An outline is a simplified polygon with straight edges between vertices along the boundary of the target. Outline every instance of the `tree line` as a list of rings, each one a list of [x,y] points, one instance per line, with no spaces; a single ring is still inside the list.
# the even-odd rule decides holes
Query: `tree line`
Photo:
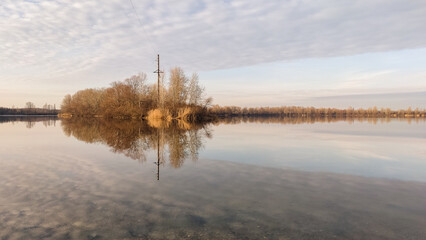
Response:
[[[346,109],[328,108],[321,108],[307,107],[293,106],[271,107],[244,108],[236,106],[222,106],[216,105],[209,108],[209,113],[216,116],[223,117],[230,117],[247,116],[256,117],[265,116],[288,117],[296,117],[327,118],[325,117],[334,118],[381,118],[385,117],[394,118],[426,118],[426,109],[413,109],[410,107],[406,109],[396,110],[392,110],[389,108],[381,108],[373,107],[366,109],[361,108],[357,109],[350,107]]]
[[[232,125],[244,123],[252,123],[275,124],[305,124],[324,123],[328,123],[339,122],[343,121],[349,124],[352,124],[356,122],[373,124],[382,123],[380,124],[389,123],[394,120],[399,121],[403,121],[409,123],[414,122],[418,123],[421,122],[426,121],[426,118],[402,118],[380,117],[371,118],[359,117],[341,117],[343,118],[335,117],[296,117],[274,116],[236,116],[232,117],[224,117],[218,118],[211,123],[215,125],[228,124]]]
[[[45,103],[42,108],[37,108],[35,104],[34,103],[29,101],[25,104],[24,108],[17,108],[14,106],[11,108],[0,107],[0,115],[57,115],[60,111],[56,109],[56,105],[54,104],[49,104]]]
[[[60,111],[55,109],[41,108],[8,108],[0,107],[0,115],[57,115],[59,112]]]
[[[111,87],[103,88],[93,88],[81,90],[72,95],[68,94],[64,97],[61,107],[62,116],[84,116],[127,119],[138,118],[146,118],[168,120],[179,119],[191,122],[197,122],[205,120],[211,120],[217,117],[234,117],[239,116],[260,117],[265,116],[288,117],[333,118],[426,118],[426,109],[409,109],[394,110],[387,108],[381,108],[373,107],[366,109],[361,108],[357,109],[350,107],[346,109],[305,107],[293,106],[244,108],[236,106],[210,106],[213,99],[205,97],[204,90],[199,84],[199,78],[196,73],[188,77],[180,67],[171,68],[169,73],[168,84],[164,84],[164,74],[159,84],[147,84],[147,76],[144,72],[124,80],[111,83]]]
[[[211,102],[211,98],[204,98],[204,89],[199,84],[199,76],[195,73],[188,77],[181,68],[177,67],[170,70],[168,86],[164,85],[164,75],[163,75],[158,89],[157,84],[147,84],[147,75],[143,73],[138,74],[124,80],[111,83],[111,86],[107,88],[89,89],[81,90],[72,95],[66,95],[63,100],[61,107],[61,112],[65,115],[67,114],[75,116],[101,116],[107,118],[142,118],[151,116],[157,118],[189,118],[186,120],[192,120],[203,116],[207,112],[207,107]]]

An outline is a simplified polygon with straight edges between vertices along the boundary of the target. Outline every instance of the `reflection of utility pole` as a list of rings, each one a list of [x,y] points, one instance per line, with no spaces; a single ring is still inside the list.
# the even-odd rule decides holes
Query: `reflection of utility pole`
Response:
[[[160,172],[160,135],[159,131],[161,130],[157,129],[157,162],[155,162],[153,163],[157,165],[157,180],[159,180]]]
[[[158,108],[160,105],[160,73],[164,73],[161,71],[160,70],[160,58],[158,53],[157,56],[157,70],[153,73],[157,73],[157,102]]]
[[[160,141],[159,137],[160,137],[158,133],[157,145],[158,143],[157,150],[157,180],[159,180],[159,176],[160,172],[159,174],[160,158]]]

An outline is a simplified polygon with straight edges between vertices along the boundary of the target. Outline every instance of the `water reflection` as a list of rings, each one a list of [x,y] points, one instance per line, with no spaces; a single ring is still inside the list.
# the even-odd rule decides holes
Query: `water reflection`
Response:
[[[381,118],[299,118],[277,117],[241,117],[220,119],[214,123],[217,130],[221,129],[226,125],[231,125],[226,132],[234,135],[224,139],[211,141],[208,148],[204,151],[204,158],[240,162],[272,167],[292,168],[311,171],[324,171],[344,173],[366,176],[383,177],[426,181],[425,177],[418,170],[422,165],[421,156],[418,145],[422,145],[422,139],[425,135],[420,123],[425,123],[424,119],[414,119],[415,125],[407,128],[412,121],[408,118],[399,119]],[[63,119],[61,123],[63,131],[66,135],[88,143],[99,143],[109,146],[112,152],[120,154],[142,163],[156,164],[156,174],[158,181],[160,176],[160,168],[168,164],[174,168],[180,168],[186,160],[191,159],[195,162],[199,157],[200,149],[204,148],[203,139],[211,137],[211,125],[192,124],[182,121],[174,121],[170,122],[160,121],[149,122],[145,121],[114,120],[78,118]],[[405,148],[410,149],[410,154],[404,153],[398,148],[400,137],[419,138]],[[268,124],[282,124],[291,126],[268,128]],[[372,142],[373,137],[380,141],[372,145],[367,143]],[[243,125],[261,123],[244,129]],[[35,121],[29,120],[26,127],[32,126]],[[404,162],[396,162],[398,154]],[[264,142],[265,146],[259,146],[259,142]],[[390,167],[400,170],[389,171]],[[313,125],[305,128],[303,124]],[[308,129],[309,138],[305,137]],[[411,172],[407,170],[407,165]],[[281,130],[285,131],[278,134]]]
[[[369,118],[335,117],[276,117],[272,116],[250,117],[244,116],[242,117],[229,117],[220,119],[215,123],[220,124],[230,124],[253,123],[260,123],[269,124],[273,123],[282,124],[305,124],[324,123],[328,123],[345,122],[351,124],[358,122],[362,123],[365,122],[373,124],[378,124],[389,123],[393,121],[401,121],[409,123],[409,124],[413,122],[417,123],[426,121],[426,118],[372,118],[374,117]]]
[[[0,230],[0,239],[423,239],[426,234],[426,182],[382,178],[376,174],[382,165],[390,177],[402,172],[412,175],[419,174],[419,179],[425,179],[425,148],[425,124],[412,124],[396,121],[384,124],[334,122],[330,124],[287,124],[253,124],[194,126],[178,122],[170,123],[158,122],[154,123],[74,119],[62,121],[61,127],[44,127],[49,121],[8,122],[0,125]],[[288,166],[293,161],[306,166],[292,169],[264,165],[268,160]],[[377,155],[381,151],[392,156],[392,161],[378,161]],[[373,173],[368,177],[355,175],[360,172],[357,167],[368,168]],[[330,161],[329,166],[343,166],[351,169],[337,173],[323,161]],[[152,176],[153,167],[160,169],[162,181],[156,181]],[[366,159],[358,156],[361,150],[377,154]],[[146,163],[148,167],[137,167],[137,161],[116,161],[129,158]],[[27,122],[34,122],[32,129],[26,129]],[[199,159],[196,164],[188,164],[189,159]],[[214,139],[205,141],[211,134],[214,129]],[[247,164],[247,159],[252,159],[257,164]],[[172,168],[160,168],[168,163]],[[153,155],[157,165],[153,165]],[[173,169],[180,166],[179,172]]]
[[[30,129],[34,127],[37,122],[41,122],[45,127],[52,126],[56,126],[56,121],[59,119],[55,116],[0,116],[0,124],[3,123],[9,123],[9,122],[13,124],[19,122],[25,122],[26,126],[26,128]]]
[[[137,121],[93,119],[77,118],[73,119],[65,119],[61,121],[63,132],[68,136],[72,136],[79,140],[89,143],[101,143],[109,146],[114,153],[119,153],[139,162],[147,162],[146,153],[150,150],[156,150],[157,161],[155,163],[157,166],[157,179],[159,179],[160,166],[164,165],[168,162],[173,168],[180,168],[184,163],[186,159],[190,159],[194,161],[198,160],[199,151],[203,146],[203,138],[211,138],[211,131],[207,125],[193,124],[181,121],[164,122],[160,121],[155,122]]]

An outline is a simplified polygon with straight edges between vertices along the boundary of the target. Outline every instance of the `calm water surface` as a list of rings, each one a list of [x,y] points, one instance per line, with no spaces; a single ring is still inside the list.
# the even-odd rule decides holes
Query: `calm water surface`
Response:
[[[203,126],[193,126],[183,123],[149,125],[143,122],[88,120],[59,120],[52,118],[12,118],[0,117],[0,239],[407,239],[426,239],[426,121],[389,120],[310,122],[274,119],[252,120],[235,120]]]

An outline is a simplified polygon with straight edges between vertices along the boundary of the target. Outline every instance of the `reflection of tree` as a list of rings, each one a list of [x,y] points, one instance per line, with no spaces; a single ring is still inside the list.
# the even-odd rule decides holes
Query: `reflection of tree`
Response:
[[[140,161],[146,161],[144,151],[150,148],[151,137],[153,130],[145,124],[141,124],[140,122],[126,121],[108,121],[100,119],[82,118],[75,119],[62,119],[62,126],[64,133],[68,136],[73,136],[78,139],[90,143],[101,143],[110,146],[113,152],[121,153],[132,159]]]
[[[200,149],[203,145],[202,140],[201,142],[202,138],[200,135],[199,131],[193,130],[189,130],[189,147],[190,155],[192,160],[195,161],[198,159],[198,149]],[[206,135],[209,137],[210,137],[210,132]]]
[[[227,117],[279,117],[302,118],[426,118],[426,109],[419,109],[417,108],[413,111],[410,106],[408,109],[392,110],[388,108],[382,108],[379,110],[376,106],[365,109],[361,108],[357,109],[350,107],[347,109],[325,108],[304,107],[296,106],[267,107],[249,108],[243,108],[235,106],[223,106],[215,105],[210,108],[209,112],[216,116]]]
[[[173,167],[178,168],[182,166],[183,162],[183,161],[187,156],[186,146],[188,145],[187,135],[185,134],[187,130],[183,130],[178,128],[174,128],[169,133],[167,137],[169,149],[169,157],[170,163]]]
[[[57,117],[55,116],[1,116],[0,119],[0,123],[5,123],[9,122],[13,123],[18,122],[23,122],[25,123],[27,128],[33,128],[37,122],[42,122],[44,126],[48,127],[49,126],[55,126],[56,124]]]
[[[80,118],[62,119],[62,126],[64,133],[68,136],[73,136],[78,139],[90,143],[101,143],[110,146],[113,152],[120,153],[132,159],[140,161],[146,161],[146,157],[145,152],[151,149],[156,150],[157,156],[157,165],[163,165],[166,161],[164,152],[167,148],[169,152],[168,156],[170,164],[176,168],[182,166],[186,158],[190,157],[194,160],[198,160],[198,150],[203,147],[202,140],[204,136],[210,137],[211,133],[206,126],[198,125],[192,125],[175,121],[164,124],[156,124],[163,127],[156,128],[152,127],[153,124],[148,124],[144,121],[128,121]]]
[[[357,122],[366,122],[374,124],[378,122],[383,123],[390,122],[393,118],[379,118],[349,117],[291,117],[269,116],[259,116],[252,117],[244,116],[242,117],[230,117],[220,118],[216,120],[215,124],[229,124],[252,123],[262,123],[295,124],[311,124],[320,122],[325,123],[344,121],[350,123]],[[394,120],[402,121],[406,121],[410,122],[412,120],[408,118],[398,118]],[[424,121],[424,120],[417,118],[416,117],[416,121]]]
[[[30,120],[29,119],[26,123],[26,128],[29,128],[30,129],[34,127],[35,126],[35,122]]]
[[[51,125],[56,126],[56,119],[46,119],[48,120],[43,120],[43,125],[46,127],[51,126],[53,126]]]

